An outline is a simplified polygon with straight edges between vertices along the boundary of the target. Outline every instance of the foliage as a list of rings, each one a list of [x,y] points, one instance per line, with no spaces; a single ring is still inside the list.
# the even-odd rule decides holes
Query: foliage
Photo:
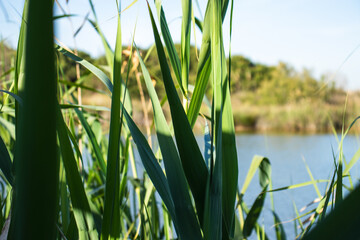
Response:
[[[338,224],[338,219],[347,223],[358,223],[358,214],[345,217],[359,197],[358,187],[354,187],[349,172],[359,158],[359,152],[347,163],[342,152],[343,140],[357,119],[352,122],[339,141],[339,155],[334,157],[335,168],[333,176],[322,195],[316,185],[321,180],[314,180],[309,169],[311,181],[273,189],[271,181],[271,164],[267,157],[255,156],[240,191],[238,185],[238,160],[235,140],[235,127],[230,92],[234,91],[262,93],[265,99],[252,99],[253,103],[262,106],[266,101],[275,104],[315,102],[314,92],[322,86],[306,70],[300,75],[284,64],[274,67],[255,64],[241,57],[226,63],[223,39],[223,23],[230,1],[209,0],[203,22],[192,17],[193,1],[183,1],[182,37],[181,46],[174,45],[160,1],[155,1],[157,19],[148,2],[148,10],[152,25],[156,51],[149,51],[148,58],[133,42],[126,53],[121,46],[121,4],[118,5],[118,19],[115,50],[111,50],[98,24],[95,8],[89,0],[93,20],[88,20],[95,28],[102,40],[106,54],[104,58],[96,60],[81,52],[77,54],[63,46],[53,45],[51,5],[29,0],[25,3],[22,25],[15,59],[4,73],[3,105],[0,120],[0,165],[2,182],[0,223],[3,228],[2,237],[10,239],[164,239],[244,239],[256,234],[259,239],[268,239],[267,233],[258,222],[266,197],[272,198],[273,192],[311,185],[318,191],[320,200],[316,208],[298,218],[303,229],[299,237],[315,239],[326,234],[326,227]],[[143,134],[134,120],[135,111],[132,107],[134,91],[138,91],[140,97],[144,95],[141,83],[137,82],[140,71],[152,109],[153,124],[145,126],[156,131],[156,139],[152,138],[150,130]],[[198,58],[194,57],[195,49],[190,46],[191,25],[192,20],[202,27],[203,39]],[[91,106],[83,104],[80,89],[106,97],[111,106]],[[257,171],[261,192],[249,208],[243,199]],[[206,155],[201,152],[193,130],[195,123],[205,121]],[[282,224],[272,203],[276,235],[278,239],[286,238]],[[343,177],[349,177],[352,191],[348,198],[343,198]],[[254,126],[257,117],[250,114],[246,116],[240,115],[240,120]],[[330,102],[326,86],[319,101]],[[165,101],[169,107],[170,121],[165,118],[163,107]],[[335,205],[333,213],[326,217],[326,209]],[[108,112],[107,126],[101,112]],[[310,221],[300,222],[301,217],[310,217]],[[234,2],[230,2],[231,17]],[[197,121],[199,115],[205,118]],[[211,98],[212,104],[205,103]],[[138,167],[139,160],[143,168]]]

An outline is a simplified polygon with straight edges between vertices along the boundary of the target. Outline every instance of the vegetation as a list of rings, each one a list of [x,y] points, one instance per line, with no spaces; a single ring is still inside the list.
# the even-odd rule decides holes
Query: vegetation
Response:
[[[308,133],[321,132],[331,132],[333,125],[338,132],[344,122],[347,127],[356,116],[356,111],[360,103],[360,92],[347,93],[342,89],[335,86],[334,82],[330,81],[324,76],[320,79],[315,79],[308,70],[304,69],[302,72],[298,72],[285,63],[280,62],[277,66],[268,66],[252,62],[248,59],[241,56],[233,56],[231,61],[232,67],[230,88],[234,114],[234,122],[237,132],[245,131],[296,132]],[[106,87],[100,83],[95,76],[85,68],[80,66],[80,73],[82,80],[78,82],[83,89],[83,103],[89,105],[99,105],[111,108],[107,97],[98,91],[106,91]],[[133,67],[129,76],[128,88],[134,110],[138,113],[133,116],[135,121],[142,129],[146,128],[141,100],[141,91],[144,95],[144,101],[149,104],[149,96],[147,92],[139,89],[139,72],[134,70],[138,68]],[[166,95],[161,79],[161,71],[155,48],[145,50],[139,49],[140,55],[147,58],[145,64],[155,85],[158,96],[163,99]],[[60,54],[58,63],[62,68],[61,81],[75,86],[76,77],[76,62]],[[190,62],[195,64],[189,65],[189,84],[194,86],[196,78],[197,60],[195,48],[190,46]],[[100,68],[108,69],[105,56],[94,59],[84,52],[78,51],[78,56],[91,62]],[[15,56],[15,52],[4,46],[4,51],[7,58],[6,62],[10,64],[10,56]],[[212,88],[210,84],[206,88],[206,96],[211,99]],[[123,50],[122,58],[126,60],[129,56],[129,49]],[[194,132],[201,133],[201,125],[197,124]],[[165,116],[170,115],[168,106],[164,106]],[[344,102],[347,101],[345,119],[343,119]],[[180,54],[180,44],[175,44],[176,53]],[[139,66],[138,61],[133,57],[133,66]],[[108,120],[110,116],[103,112],[102,116]],[[121,68],[124,70],[127,59]],[[319,110],[313,114],[314,107]],[[8,65],[3,71],[10,68]]]
[[[313,210],[297,218],[302,229],[297,238],[312,239],[341,236],[352,237],[359,235],[358,201],[360,188],[354,184],[349,172],[360,157],[359,150],[350,161],[345,160],[342,151],[343,140],[358,118],[352,121],[339,140],[339,155],[334,157],[334,173],[322,195],[316,184],[322,180],[314,180],[310,172],[311,181],[276,189],[272,189],[270,160],[261,156],[254,157],[242,187],[238,187],[238,163],[231,93],[241,93],[252,103],[262,107],[269,102],[283,106],[289,103],[303,105],[304,101],[332,104],[334,92],[340,91],[316,81],[305,71],[299,75],[281,63],[278,68],[251,64],[243,59],[226,63],[221,23],[229,10],[232,15],[234,1],[208,0],[203,22],[192,17],[192,1],[182,1],[183,11],[180,52],[174,45],[160,1],[155,1],[156,18],[148,4],[156,50],[144,56],[134,43],[126,52],[121,47],[121,5],[117,4],[119,14],[115,50],[111,50],[98,25],[95,9],[89,0],[94,20],[89,20],[103,40],[106,55],[96,63],[85,54],[69,50],[65,46],[53,45],[52,2],[26,0],[19,40],[14,61],[2,60],[6,69],[2,75],[2,110],[0,118],[0,164],[2,183],[0,220],[3,239],[234,239],[246,239],[255,233],[259,239],[268,239],[268,235],[258,221],[266,196],[272,198],[273,192],[310,185],[318,191],[320,200]],[[144,120],[147,134],[143,134],[133,119],[139,110],[131,106],[139,97],[144,119],[149,113],[145,97],[150,99],[153,124]],[[191,55],[190,38],[192,20],[202,29],[203,38],[198,60]],[[250,208],[246,205],[243,198],[257,171],[261,190]],[[90,95],[98,94],[107,97],[110,105],[86,105],[82,98],[86,98],[85,90]],[[205,129],[206,144],[205,155],[201,153],[193,129],[196,123]],[[273,205],[274,222],[277,239],[286,239],[282,224]],[[245,115],[239,119],[253,126],[254,120]],[[249,97],[253,93],[264,94],[267,100]],[[343,186],[352,191],[347,198],[343,198]],[[150,69],[149,62],[152,58],[157,59],[156,68]],[[278,86],[283,86],[297,94],[283,93]],[[137,157],[142,161],[143,171],[134,163]],[[152,144],[151,130],[156,133],[156,144]],[[350,186],[343,184],[344,177],[349,178]],[[315,90],[321,93],[319,98],[313,96]],[[168,113],[163,112],[165,102],[168,106]],[[328,227],[337,233],[329,235]],[[330,207],[334,208],[328,216],[326,212]],[[301,217],[311,219],[302,223]],[[3,52],[10,50],[2,45]],[[139,92],[137,97],[132,88]],[[240,67],[233,68],[240,61]],[[145,91],[140,80],[145,83]],[[107,117],[100,112],[108,112]]]

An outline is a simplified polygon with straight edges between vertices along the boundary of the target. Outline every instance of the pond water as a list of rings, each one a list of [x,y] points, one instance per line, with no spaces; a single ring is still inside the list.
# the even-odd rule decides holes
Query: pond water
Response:
[[[272,180],[274,189],[294,184],[310,181],[311,179],[306,169],[305,160],[311,171],[314,179],[331,179],[334,169],[334,161],[333,152],[338,159],[338,144],[334,135],[275,135],[243,134],[236,137],[239,163],[239,190],[241,188],[251,163],[252,158],[255,154],[265,156],[270,160],[272,168]],[[313,185],[309,185],[304,187],[272,193],[274,197],[275,210],[282,222],[288,239],[294,239],[296,235],[294,227],[294,222],[289,220],[294,219],[296,215],[294,210],[293,201],[299,210],[318,197]],[[270,199],[268,194],[265,204],[259,223],[265,225],[265,230],[271,239],[275,239]],[[345,157],[348,162],[360,147],[358,136],[350,135],[344,139],[343,149]],[[244,196],[244,200],[247,205],[251,205],[261,190],[257,175],[252,182]],[[359,180],[359,164],[355,164],[351,172],[354,182]],[[326,183],[319,183],[318,186],[322,195],[325,191]],[[315,208],[315,204],[307,209],[303,213]],[[250,239],[255,239],[254,232]]]
[[[310,169],[314,179],[331,179],[334,169],[334,160],[333,153],[338,160],[338,143],[334,135],[330,134],[302,135],[268,134],[242,134],[237,136],[236,139],[239,167],[239,189],[241,189],[252,160],[255,155],[261,155],[267,157],[270,161],[272,168],[272,183],[274,189],[300,183],[306,182],[311,180],[306,168],[304,161],[305,160]],[[317,198],[317,194],[312,184],[304,187],[276,192],[273,193],[274,199],[275,211],[281,220],[288,239],[294,239],[296,236],[293,219],[296,217],[293,204],[294,202],[299,210]],[[270,196],[267,195],[264,207],[258,221],[260,224],[265,226],[265,231],[270,239],[276,239],[273,217],[271,210]],[[353,135],[348,135],[345,139],[343,145],[343,149],[346,160],[349,161],[355,153],[360,148],[360,141],[358,137]],[[257,196],[261,191],[258,179],[258,175],[256,174],[244,196],[245,203],[250,207]],[[354,184],[359,182],[360,164],[356,164],[351,170],[351,174]],[[318,183],[319,190],[323,195],[327,183]],[[204,141],[202,136],[198,136],[197,140],[203,152]],[[137,153],[136,155],[138,170],[142,169],[142,165]],[[316,207],[316,205],[312,205],[300,214],[304,213]],[[254,231],[249,239],[257,239],[256,235]],[[344,190],[344,194],[348,193]]]

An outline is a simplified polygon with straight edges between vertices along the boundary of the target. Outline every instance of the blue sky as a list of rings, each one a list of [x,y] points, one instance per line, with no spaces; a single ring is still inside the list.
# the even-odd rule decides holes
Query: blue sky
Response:
[[[357,49],[360,43],[360,1],[356,0],[251,0],[234,0],[233,32],[231,49],[233,55],[240,54],[245,56],[256,62],[275,65],[280,61],[287,62],[298,70],[309,68],[318,79],[323,74],[334,76],[337,84],[351,90],[360,90],[360,48]],[[135,41],[140,47],[148,47],[154,42],[145,0],[138,0],[131,8],[122,14],[122,31],[124,44],[130,44],[135,22],[137,22]],[[23,0],[0,0],[0,36],[15,47],[19,29]],[[115,1],[93,0],[101,28],[112,46],[114,45],[116,30],[116,8]],[[90,53],[94,56],[102,55],[103,51],[100,39],[88,22],[76,38],[77,47]],[[181,1],[163,0],[164,10],[175,42],[179,42],[180,38],[181,14]],[[88,0],[69,0],[69,4],[65,5],[65,0],[59,0],[66,10],[78,15],[73,18],[73,29],[77,29],[90,9]],[[56,35],[60,40],[68,46],[73,47],[72,30],[68,20],[64,19],[56,22],[57,26]],[[224,30],[225,48],[228,49],[229,35],[229,16],[224,23]],[[203,15],[207,0],[198,0]],[[196,30],[196,44],[201,44],[201,33]],[[126,0],[121,3],[123,9],[134,0]],[[196,16],[200,16],[198,9],[195,4],[194,12]],[[195,43],[194,35],[191,42]],[[58,8],[56,14],[60,13]]]

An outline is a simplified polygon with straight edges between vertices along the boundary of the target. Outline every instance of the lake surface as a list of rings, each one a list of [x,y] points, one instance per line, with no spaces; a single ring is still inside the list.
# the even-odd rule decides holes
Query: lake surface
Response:
[[[261,155],[267,157],[270,161],[272,168],[272,181],[274,189],[304,182],[311,181],[310,177],[306,169],[305,160],[311,171],[314,179],[331,179],[334,169],[334,160],[333,153],[338,160],[338,143],[334,135],[330,134],[304,135],[296,135],[272,134],[268,135],[260,134],[241,134],[236,137],[237,149],[239,164],[239,189],[241,189],[254,155]],[[296,236],[292,219],[296,217],[293,205],[294,202],[299,210],[318,197],[313,185],[273,193],[274,198],[275,210],[281,220],[288,239],[294,239]],[[258,222],[265,226],[265,230],[270,239],[276,239],[273,218],[271,210],[270,195],[267,195],[264,207]],[[345,158],[349,161],[360,146],[360,141],[358,137],[353,135],[349,135],[344,139],[343,149]],[[245,203],[250,207],[257,196],[261,191],[257,173],[244,196]],[[359,181],[360,164],[356,164],[352,169],[351,173],[354,183]],[[318,183],[319,190],[323,195],[327,183]],[[202,136],[198,136],[197,140],[203,152],[204,141]],[[137,153],[138,170],[142,169],[142,165]],[[316,207],[316,205],[312,205],[300,214],[304,213]],[[257,239],[254,231],[249,239]]]
[[[334,168],[334,160],[332,149],[338,159],[338,144],[334,135],[273,135],[243,134],[236,137],[239,163],[239,190],[241,188],[254,155],[259,155],[266,156],[270,160],[272,167],[272,180],[274,189],[311,180],[304,163],[304,158],[308,165],[315,179],[331,179]],[[296,217],[294,210],[293,201],[299,210],[318,197],[313,185],[305,186],[305,187],[277,192],[273,193],[274,198],[275,210],[282,222],[286,222]],[[265,225],[265,230],[271,239],[275,239],[270,199],[268,194],[265,204],[259,223]],[[345,138],[343,146],[345,158],[349,161],[360,146],[358,136],[350,135]],[[258,176],[255,176],[249,188],[245,194],[244,199],[248,206],[251,205],[261,190],[259,185]],[[288,239],[295,239],[294,223],[292,221],[283,224]],[[360,165],[356,163],[351,172],[354,181],[359,178]],[[326,183],[319,183],[318,186],[322,195],[325,191]],[[303,213],[315,208],[315,204],[304,211]],[[250,239],[256,239],[254,232]]]

